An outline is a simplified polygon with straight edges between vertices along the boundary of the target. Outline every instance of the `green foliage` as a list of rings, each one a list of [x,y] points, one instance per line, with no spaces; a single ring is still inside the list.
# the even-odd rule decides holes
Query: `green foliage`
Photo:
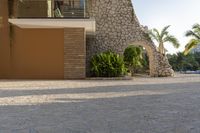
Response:
[[[183,71],[190,70],[194,71],[199,69],[200,67],[200,53],[191,53],[185,56],[183,53],[179,53],[171,55],[166,55],[168,56],[169,62],[174,70],[177,71]]]
[[[184,55],[187,55],[191,50],[199,45],[200,45],[200,24],[195,24],[194,26],[193,24],[192,30],[187,31],[185,35],[187,37],[192,37],[192,39],[186,44],[184,52]]]
[[[148,70],[149,70],[149,58],[147,54],[147,52],[143,52],[143,56],[141,57],[143,57],[142,62],[142,67],[143,65],[142,70],[144,72]]]
[[[168,30],[170,26],[169,24],[168,26],[164,27],[161,31],[160,33],[156,28],[155,30],[155,28],[149,31],[149,36],[151,39],[156,41],[159,45],[158,50],[161,54],[165,54],[166,51],[164,47],[164,44],[167,42],[171,43],[175,48],[179,48],[180,45],[179,42],[175,36],[169,34]]]
[[[108,51],[96,55],[92,57],[91,62],[91,71],[93,76],[102,77],[115,77],[122,76],[126,74],[127,70],[124,63],[123,59],[124,58],[119,55],[113,52]]]
[[[142,55],[142,49],[139,47],[133,46],[131,45],[125,49],[124,54],[124,61],[126,66],[133,76],[133,72],[134,73],[139,69],[143,67],[143,64],[147,63],[143,60]]]

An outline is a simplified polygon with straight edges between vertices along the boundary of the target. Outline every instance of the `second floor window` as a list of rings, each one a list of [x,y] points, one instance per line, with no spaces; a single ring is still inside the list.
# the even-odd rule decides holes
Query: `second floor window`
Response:
[[[50,17],[66,17],[68,18],[85,17],[85,12],[86,0],[22,0],[24,1],[17,0],[17,3],[16,0],[10,0],[14,2],[12,4],[11,2],[10,8],[12,12],[10,16],[24,18],[29,17],[33,18]]]
[[[54,13],[55,17],[61,17],[59,16],[64,17],[83,17],[85,13],[85,0],[55,0],[54,3]]]

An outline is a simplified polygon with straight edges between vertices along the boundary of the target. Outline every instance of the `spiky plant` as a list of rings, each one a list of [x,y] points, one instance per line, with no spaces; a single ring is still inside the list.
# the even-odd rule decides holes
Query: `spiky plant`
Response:
[[[166,44],[167,42],[172,44],[175,48],[179,48],[180,46],[180,44],[178,40],[175,36],[169,34],[168,30],[170,26],[170,25],[166,26],[160,31],[162,32],[160,32],[156,29],[155,28],[149,31],[149,35],[151,39],[156,41],[159,44],[158,49],[158,50],[160,53],[165,55],[166,54],[166,50],[164,46],[165,42]]]
[[[187,31],[185,35],[187,37],[192,37],[190,41],[186,44],[184,52],[184,55],[187,55],[191,50],[199,45],[200,45],[200,24],[194,24],[191,30]]]

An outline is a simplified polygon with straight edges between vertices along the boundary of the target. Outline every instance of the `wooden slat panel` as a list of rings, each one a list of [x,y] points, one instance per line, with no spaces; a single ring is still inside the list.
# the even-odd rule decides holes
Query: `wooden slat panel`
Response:
[[[64,31],[64,69],[64,78],[67,79],[81,79],[86,77],[85,70],[86,72],[86,54],[85,37],[85,29],[83,28],[66,28]]]

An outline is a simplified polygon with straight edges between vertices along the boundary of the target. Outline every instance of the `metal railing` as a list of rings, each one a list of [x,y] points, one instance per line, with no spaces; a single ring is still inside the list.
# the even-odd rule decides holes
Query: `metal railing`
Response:
[[[86,4],[87,4],[86,0],[21,0],[23,1],[18,0],[18,3],[13,3],[13,5],[11,5],[12,9],[12,13],[15,18],[85,18],[86,16],[85,14],[86,10]]]

